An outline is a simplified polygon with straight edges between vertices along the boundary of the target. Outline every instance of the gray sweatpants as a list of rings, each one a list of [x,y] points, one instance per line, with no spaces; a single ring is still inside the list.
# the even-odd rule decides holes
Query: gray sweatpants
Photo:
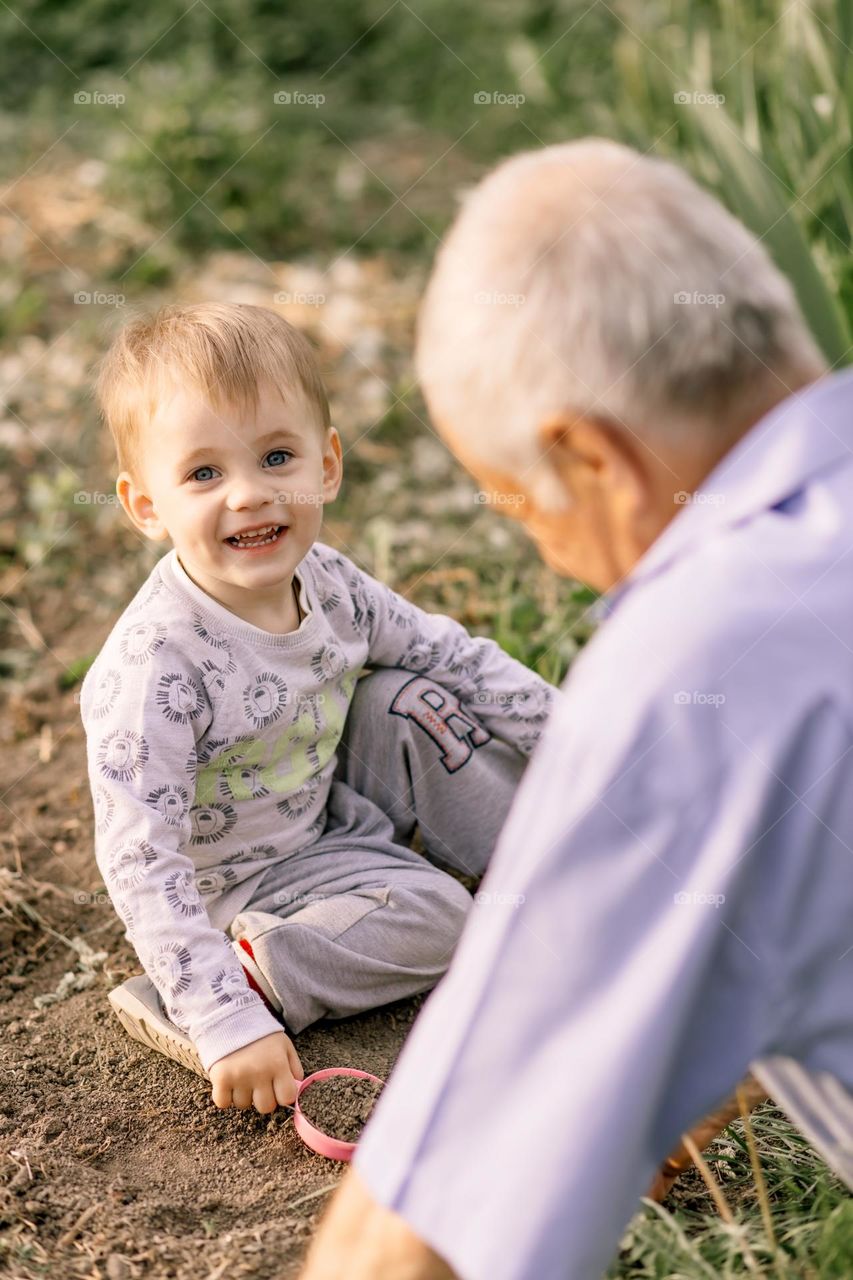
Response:
[[[493,736],[483,743],[484,732],[449,693],[425,678],[402,670],[379,669],[359,680],[348,715],[324,831],[316,841],[264,873],[248,905],[231,921],[230,934],[250,941],[256,960],[281,1001],[287,1029],[296,1033],[320,1018],[340,1018],[430,989],[446,971],[472,902],[469,892],[455,879],[408,846],[417,823],[428,858],[477,877],[484,872],[527,760],[517,750]]]

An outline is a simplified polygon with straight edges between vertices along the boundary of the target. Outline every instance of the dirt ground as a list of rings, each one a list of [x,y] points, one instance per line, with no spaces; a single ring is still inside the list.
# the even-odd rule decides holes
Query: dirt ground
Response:
[[[92,813],[85,773],[84,738],[73,691],[57,692],[55,672],[31,683],[31,694],[11,703],[13,725],[32,732],[0,748],[4,795],[2,911],[0,918],[0,1040],[3,1083],[0,1098],[0,1269],[12,1276],[160,1277],[291,1276],[343,1167],[309,1152],[294,1131],[289,1109],[268,1117],[215,1109],[206,1082],[127,1037],[106,1002],[107,989],[139,968],[101,885],[91,852]],[[297,1038],[305,1071],[336,1065],[358,1066],[385,1079],[418,1009],[414,1000],[335,1024],[318,1025]],[[91,986],[60,1001],[35,1009],[34,997],[53,992],[67,970],[87,981],[70,939],[80,938],[107,958],[90,967]],[[68,648],[81,653],[101,626],[92,619],[66,637]],[[14,821],[6,806],[14,799]]]

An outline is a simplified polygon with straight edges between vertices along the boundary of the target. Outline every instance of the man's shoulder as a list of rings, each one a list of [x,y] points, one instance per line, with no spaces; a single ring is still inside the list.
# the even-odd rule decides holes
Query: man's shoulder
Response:
[[[770,510],[754,521],[726,529],[632,593],[626,601],[625,630],[638,629],[645,641],[677,667],[683,663],[744,685],[763,674],[765,682],[797,676],[799,687],[853,674],[853,594],[849,590],[849,569],[844,538],[800,538],[796,525]]]
[[[833,559],[815,558],[813,572],[791,558],[772,541],[734,534],[714,540],[627,591],[571,671],[565,690],[573,695],[566,715],[584,699],[598,704],[602,716],[624,726],[635,717],[660,719],[664,711],[685,719],[679,708],[690,708],[709,745],[726,729],[749,740],[772,729],[780,740],[818,706],[829,702],[853,724],[853,603],[850,591],[841,591],[840,566],[833,568]]]

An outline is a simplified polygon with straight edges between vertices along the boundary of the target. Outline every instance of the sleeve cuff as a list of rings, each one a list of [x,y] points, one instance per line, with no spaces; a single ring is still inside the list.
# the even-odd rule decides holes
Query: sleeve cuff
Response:
[[[205,1072],[221,1058],[259,1039],[276,1032],[284,1032],[284,1027],[267,1009],[259,999],[254,1003],[236,1011],[227,1018],[205,1028],[193,1037],[194,1043]]]

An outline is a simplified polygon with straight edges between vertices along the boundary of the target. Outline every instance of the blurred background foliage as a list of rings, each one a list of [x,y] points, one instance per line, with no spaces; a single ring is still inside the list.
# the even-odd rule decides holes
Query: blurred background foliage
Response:
[[[432,607],[469,610],[466,620],[557,681],[591,631],[588,590],[556,590],[520,532],[485,513],[472,537],[472,497],[459,468],[441,460],[411,370],[411,318],[432,258],[464,190],[501,156],[588,133],[612,137],[684,163],[758,233],[793,283],[816,335],[833,365],[848,361],[853,317],[853,172],[853,6],[849,0],[505,0],[474,8],[451,0],[284,0],[155,0],[134,9],[116,0],[23,0],[0,9],[0,223],[6,227],[0,279],[0,338],[10,355],[0,367],[0,462],[10,458],[11,497],[0,491],[0,565],[24,564],[31,586],[70,575],[92,530],[126,539],[126,551],[148,563],[112,508],[74,505],[96,458],[103,487],[106,460],[90,399],[91,367],[125,306],[198,293],[273,304],[270,263],[286,288],[307,263],[312,289],[330,290],[338,310],[334,342],[329,307],[292,315],[319,341],[344,432],[350,481],[335,512],[351,552]],[[75,306],[76,290],[93,288],[122,297],[117,307]],[[483,587],[475,609],[467,572]],[[385,513],[373,519],[380,491]]]
[[[0,136],[8,172],[19,175],[43,150],[70,147],[104,162],[112,200],[165,230],[174,227],[138,261],[114,263],[114,274],[143,284],[167,281],[175,253],[245,245],[262,257],[330,253],[356,244],[360,252],[429,255],[452,214],[457,191],[502,154],[593,131],[682,159],[761,234],[798,287],[805,308],[831,360],[844,359],[853,302],[853,271],[849,258],[853,200],[851,173],[853,7],[848,0],[643,0],[498,0],[479,8],[445,0],[328,0],[322,5],[262,0],[199,0],[183,5],[157,0],[134,10],[115,0],[33,0],[0,10]],[[120,108],[76,103],[80,93],[126,95]],[[722,105],[673,102],[675,94],[722,94]],[[524,95],[523,105],[477,103],[476,94]],[[323,104],[274,102],[280,92],[325,96]],[[38,302],[31,297],[24,306],[25,321]]]

